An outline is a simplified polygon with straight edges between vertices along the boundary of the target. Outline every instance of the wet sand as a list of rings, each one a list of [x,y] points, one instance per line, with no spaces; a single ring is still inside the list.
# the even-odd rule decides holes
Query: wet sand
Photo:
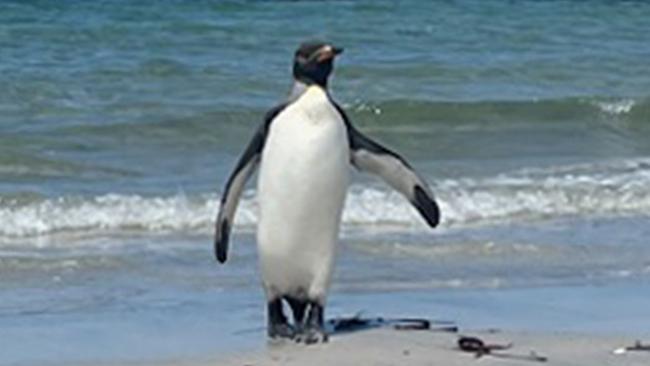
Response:
[[[490,354],[477,358],[475,354],[461,351],[457,345],[459,334],[441,332],[385,329],[373,329],[332,336],[330,343],[308,346],[300,345],[289,342],[270,344],[264,350],[257,353],[238,355],[224,361],[207,362],[205,365],[251,366],[256,365],[334,365],[338,366],[351,365],[471,365],[478,361],[482,365],[615,365],[650,365],[650,351],[629,351],[623,354],[614,354],[614,350],[621,347],[634,345],[634,337],[599,335],[590,335],[575,333],[538,333],[512,332],[491,330],[463,332],[463,335],[478,337],[487,344],[513,344],[508,350],[494,351]],[[531,354],[536,358],[546,358],[545,362],[531,360]]]

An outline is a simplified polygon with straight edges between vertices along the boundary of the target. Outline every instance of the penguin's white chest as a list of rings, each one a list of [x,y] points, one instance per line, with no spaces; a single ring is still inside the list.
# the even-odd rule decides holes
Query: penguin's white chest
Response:
[[[292,294],[324,298],[328,289],[337,244],[341,214],[348,186],[350,157],[347,133],[344,121],[323,90],[318,87],[310,87],[295,101],[284,109],[270,125],[262,156],[258,185],[258,198],[260,209],[258,236],[259,256],[263,281],[268,295],[273,296]]]

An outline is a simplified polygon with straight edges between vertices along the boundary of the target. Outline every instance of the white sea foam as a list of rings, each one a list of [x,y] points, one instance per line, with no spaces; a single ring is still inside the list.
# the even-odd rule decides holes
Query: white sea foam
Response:
[[[203,227],[208,223],[216,208],[216,200],[207,198],[189,199],[182,194],[168,197],[144,197],[137,195],[128,195],[109,194],[90,198],[67,197],[14,206],[10,203],[3,203],[0,207],[0,235],[7,237],[25,237],[42,235],[65,231],[108,231],[121,229],[155,231],[172,231]]]
[[[433,188],[440,203],[443,215],[443,227],[461,228],[469,226],[529,221],[564,215],[593,216],[647,215],[650,211],[650,158],[616,162],[524,170],[511,174],[479,179],[450,179],[437,181]],[[137,195],[108,194],[92,197],[65,197],[53,199],[35,199],[26,203],[22,201],[0,200],[0,237],[11,238],[37,237],[62,232],[106,232],[125,231],[170,232],[190,231],[210,233],[218,206],[218,196],[208,194],[189,197],[180,194],[163,197],[148,197]],[[383,186],[364,186],[356,185],[351,188],[343,216],[343,224],[355,226],[388,226],[393,229],[418,230],[426,228],[418,214],[403,197]],[[257,220],[257,204],[253,192],[247,192],[239,207],[235,223],[240,227],[253,227]]]
[[[625,99],[621,100],[615,101],[610,101],[604,102],[606,101],[595,102],[595,105],[603,112],[616,115],[629,113],[635,105],[637,103],[633,100],[629,99]]]

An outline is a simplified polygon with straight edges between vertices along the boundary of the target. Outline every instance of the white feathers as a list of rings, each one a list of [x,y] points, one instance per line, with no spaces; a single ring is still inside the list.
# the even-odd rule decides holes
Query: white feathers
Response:
[[[342,209],[348,185],[349,165],[349,148],[345,124],[323,89],[312,85],[298,98],[281,112],[270,125],[262,157],[258,185],[258,194],[260,205],[260,216],[257,233],[261,271],[267,295],[271,298],[281,295],[303,293],[311,299],[325,300],[335,255]]]

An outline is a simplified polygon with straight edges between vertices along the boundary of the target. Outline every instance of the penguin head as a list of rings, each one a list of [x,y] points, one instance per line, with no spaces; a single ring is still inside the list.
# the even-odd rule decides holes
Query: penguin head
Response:
[[[295,79],[308,85],[315,84],[325,88],[327,85],[328,78],[333,69],[333,63],[335,56],[343,52],[343,49],[336,47],[329,43],[318,41],[309,41],[301,44],[294,54],[293,75]]]

